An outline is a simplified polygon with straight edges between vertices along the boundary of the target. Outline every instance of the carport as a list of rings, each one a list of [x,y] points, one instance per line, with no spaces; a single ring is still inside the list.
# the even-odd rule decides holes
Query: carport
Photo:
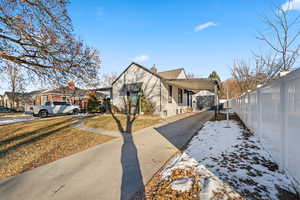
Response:
[[[189,79],[164,79],[164,82],[168,84],[170,84],[180,88],[183,88],[191,93],[197,93],[202,90],[208,90],[214,92],[216,97],[215,100],[215,105],[217,105],[219,101],[218,96],[218,92],[220,88],[220,84],[218,80],[214,79],[206,78],[193,78]]]

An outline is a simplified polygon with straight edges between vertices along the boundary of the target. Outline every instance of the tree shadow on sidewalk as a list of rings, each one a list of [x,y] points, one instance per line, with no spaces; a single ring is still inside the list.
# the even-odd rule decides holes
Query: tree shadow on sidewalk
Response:
[[[137,149],[133,139],[132,132],[132,127],[134,122],[136,118],[137,113],[136,108],[132,115],[131,112],[131,107],[130,103],[128,103],[126,115],[126,123],[123,127],[121,122],[115,114],[110,110],[110,112],[118,127],[123,139],[123,142],[121,150],[122,179],[121,188],[120,200],[126,200],[131,199],[138,193],[140,198],[144,200],[143,196],[145,192],[145,186],[143,182],[143,178],[139,162]]]
[[[123,141],[122,149],[121,154],[122,174],[121,195],[120,199],[122,200],[126,200],[131,198],[135,195],[137,191],[141,193],[142,194],[144,194],[144,187],[143,179],[140,167],[138,158],[137,149],[134,143],[131,133],[122,133]]]

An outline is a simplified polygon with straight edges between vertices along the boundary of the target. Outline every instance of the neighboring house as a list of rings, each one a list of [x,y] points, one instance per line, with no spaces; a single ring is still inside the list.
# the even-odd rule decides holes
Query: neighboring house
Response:
[[[88,103],[89,97],[91,94],[95,95],[98,101],[102,101],[107,96],[103,93],[99,92],[95,90],[89,90],[81,89],[75,86],[74,82],[70,81],[67,86],[61,87],[55,89],[51,89],[45,90],[36,95],[34,102],[34,105],[44,105],[46,102],[51,101],[65,101],[79,106],[82,112],[86,112]]]
[[[119,76],[112,84],[112,94],[111,98],[114,105],[118,107],[120,110],[124,110],[124,97],[130,97],[130,99],[137,99],[139,95],[143,95],[155,105],[155,114],[165,117],[183,113],[194,110],[196,106],[196,102],[193,102],[192,97],[193,95],[201,90],[210,90],[218,92],[219,85],[218,80],[202,78],[187,78],[186,74],[183,68],[160,72],[157,72],[156,66],[149,69],[136,63],[131,63]]]
[[[25,112],[30,111],[30,107],[32,107],[32,105],[35,105],[35,101],[36,97],[40,95],[40,93],[41,93],[47,89],[40,89],[42,90],[37,90],[26,93],[23,97],[25,99],[23,99],[25,103],[24,110]]]
[[[15,93],[14,96],[15,96],[13,99],[13,93],[11,92],[5,92],[1,99],[0,100],[3,104],[3,106],[14,109],[18,111],[24,111],[27,109],[28,105],[33,105],[34,103],[35,96],[37,95],[44,90],[39,90],[35,91],[26,93]]]
[[[4,104],[3,95],[0,95],[0,106],[4,106]]]
[[[24,111],[26,102],[26,93],[17,93],[17,92],[13,94],[12,92],[5,92],[3,96],[3,105],[8,108],[14,109],[18,111]]]
[[[44,105],[48,101],[65,101],[79,106],[82,112],[86,112],[87,110],[88,101],[91,95],[95,95],[98,102],[102,102],[108,95],[99,91],[108,90],[106,89],[99,89],[101,90],[96,89],[88,90],[77,88],[71,80],[67,86],[54,89],[48,89],[38,90],[26,93],[15,93],[15,99],[13,103],[12,92],[5,92],[3,96],[0,99],[0,106],[3,102],[3,106],[16,109],[17,111],[21,111],[30,112],[33,105]]]

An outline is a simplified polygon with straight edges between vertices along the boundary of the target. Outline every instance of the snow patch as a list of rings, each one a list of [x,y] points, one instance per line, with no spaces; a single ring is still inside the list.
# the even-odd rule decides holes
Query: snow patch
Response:
[[[190,142],[186,150],[174,158],[170,162],[161,172],[161,180],[168,180],[172,174],[173,170],[180,169],[184,169],[191,170],[197,178],[196,182],[200,184],[201,190],[199,194],[200,199],[213,199],[216,193],[223,193],[223,199],[239,198],[242,193],[246,198],[253,199],[278,199],[278,187],[292,193],[296,193],[292,181],[282,172],[278,168],[267,151],[262,147],[257,138],[249,133],[247,134],[237,121],[233,120],[229,120],[229,124],[231,128],[225,128],[227,124],[226,120],[222,121],[213,121],[206,122],[204,126]],[[188,184],[172,183],[172,189],[179,190],[183,188],[184,191],[188,190],[189,180]]]
[[[190,190],[192,188],[193,182],[191,178],[180,178],[172,182],[171,187],[174,191],[175,190],[183,192]]]
[[[234,114],[235,113],[233,109],[229,108],[222,110],[220,110],[220,113],[224,114],[228,114],[227,113],[227,109],[228,111],[229,114]]]
[[[198,165],[198,162],[194,159],[190,157],[185,153],[183,153],[176,156],[176,157],[172,159],[171,163],[165,167],[161,173],[162,177],[162,179],[166,179],[171,175],[173,170],[178,169],[183,169],[189,167],[194,167]]]
[[[34,119],[13,119],[11,120],[4,120],[0,121],[0,125],[11,124],[11,123],[22,122],[36,120]]]

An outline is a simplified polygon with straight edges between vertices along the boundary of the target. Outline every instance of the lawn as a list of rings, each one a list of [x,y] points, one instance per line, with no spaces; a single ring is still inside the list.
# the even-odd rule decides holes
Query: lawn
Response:
[[[69,125],[78,120],[78,117],[67,116],[67,117],[44,120],[32,121],[0,126],[0,179],[18,174],[31,169],[70,155],[84,150],[88,148],[107,141],[113,139],[113,137],[103,135],[80,130],[74,128],[70,128]]]
[[[112,117],[111,115],[100,115],[96,117],[91,119],[84,122],[84,125],[90,127],[95,128],[99,128],[114,131],[119,131],[119,130],[115,121]],[[134,121],[133,126],[133,132],[143,129],[147,127],[152,126],[161,122],[161,118],[157,116],[145,116],[141,115],[136,117],[138,118]],[[117,117],[121,122],[123,127],[125,126],[126,122],[126,116],[124,115],[118,114]]]

